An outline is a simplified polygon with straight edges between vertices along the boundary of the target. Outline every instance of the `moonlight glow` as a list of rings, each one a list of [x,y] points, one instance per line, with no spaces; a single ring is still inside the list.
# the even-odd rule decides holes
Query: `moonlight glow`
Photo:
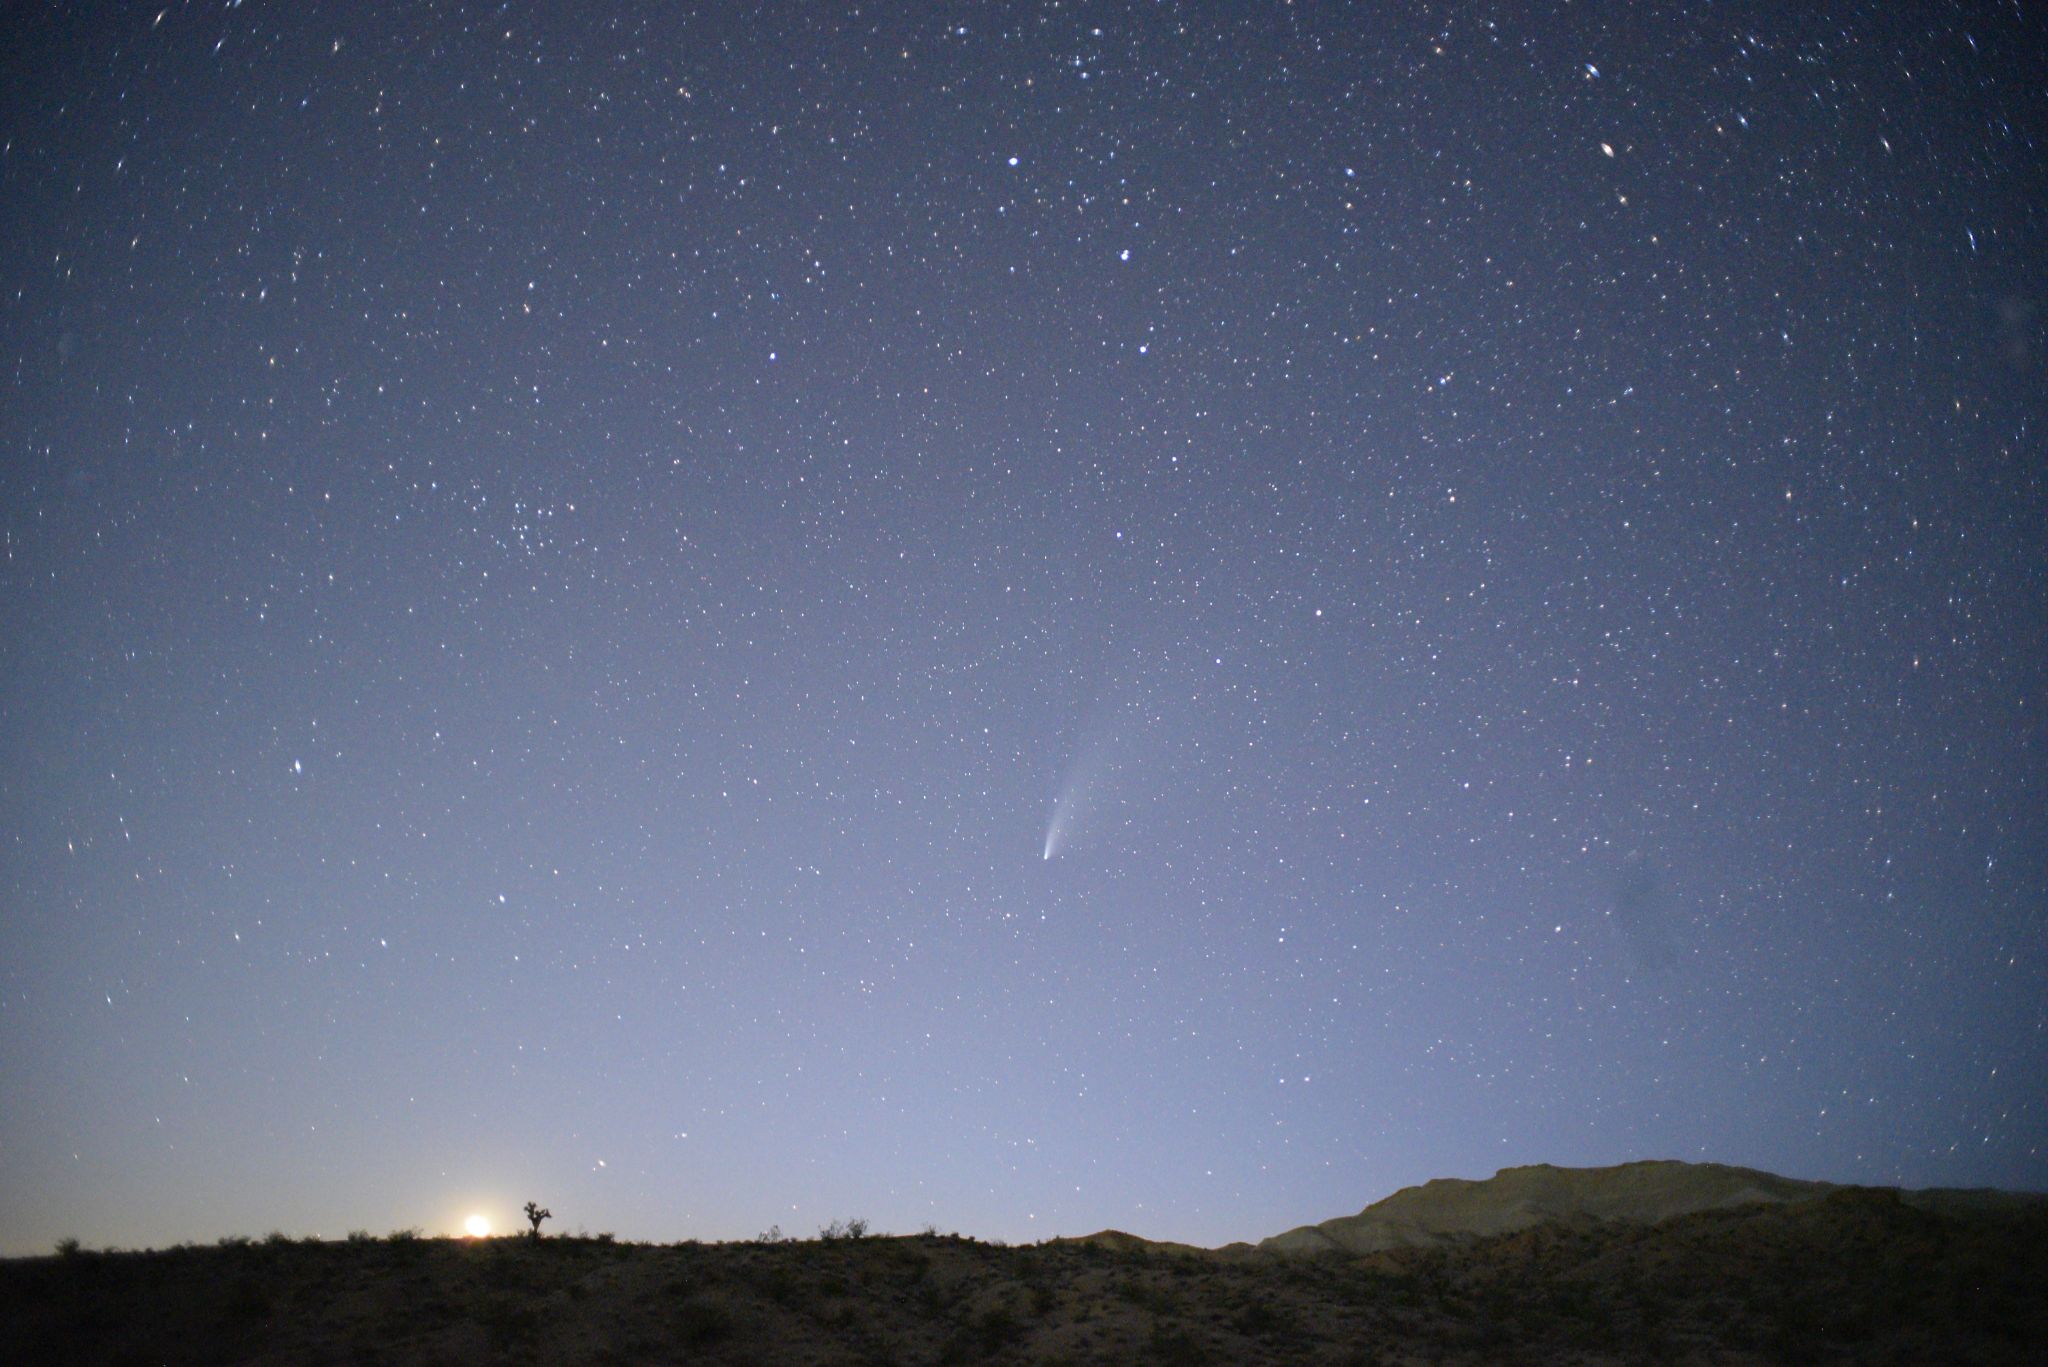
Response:
[[[464,1228],[469,1237],[480,1238],[487,1237],[491,1232],[491,1226],[489,1220],[481,1214],[471,1214],[464,1222]]]

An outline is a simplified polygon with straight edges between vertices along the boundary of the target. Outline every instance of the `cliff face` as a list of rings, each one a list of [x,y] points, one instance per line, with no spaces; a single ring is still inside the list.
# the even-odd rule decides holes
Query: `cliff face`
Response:
[[[1732,1166],[1671,1161],[1644,1161],[1599,1168],[1568,1168],[1540,1165],[1504,1169],[1488,1180],[1440,1179],[1402,1190],[1354,1215],[1297,1228],[1260,1242],[1261,1250],[1294,1253],[1336,1249],[1360,1254],[1402,1247],[1431,1247],[1468,1238],[1508,1233],[1551,1221],[1569,1225],[1611,1220],[1647,1224],[1701,1211],[1761,1203],[1779,1203],[1819,1196],[1833,1189],[1830,1183],[1799,1180]]]

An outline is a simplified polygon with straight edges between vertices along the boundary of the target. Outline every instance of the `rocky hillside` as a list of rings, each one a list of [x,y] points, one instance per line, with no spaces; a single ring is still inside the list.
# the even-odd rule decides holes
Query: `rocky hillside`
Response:
[[[1837,1189],[1832,1183],[1794,1179],[1752,1169],[1707,1163],[1643,1161],[1607,1167],[1569,1168],[1541,1165],[1506,1168],[1487,1180],[1440,1179],[1399,1191],[1353,1215],[1300,1227],[1260,1242],[1260,1250],[1283,1253],[1345,1252],[1368,1253],[1407,1247],[1434,1247],[1551,1224],[1580,1228],[1598,1222],[1653,1224],[1698,1212],[1811,1200]],[[2005,1193],[1936,1190],[1902,1194],[1906,1205],[1947,1213],[1990,1212],[2030,1199]]]
[[[2048,1363],[2048,1200],[1987,1192],[1914,1193],[1798,1182],[1737,1168],[1649,1163],[1602,1169],[1516,1168],[1483,1182],[1429,1182],[1326,1226],[1220,1251],[1157,1243],[1118,1231],[1014,1249],[949,1235],[660,1246],[584,1238],[424,1239],[409,1231],[337,1242],[273,1237],[140,1253],[67,1248],[55,1256],[0,1261],[0,1363],[507,1363],[952,1364],[989,1363],[1331,1364],[1912,1363]],[[1342,1242],[1395,1238],[1368,1252]]]

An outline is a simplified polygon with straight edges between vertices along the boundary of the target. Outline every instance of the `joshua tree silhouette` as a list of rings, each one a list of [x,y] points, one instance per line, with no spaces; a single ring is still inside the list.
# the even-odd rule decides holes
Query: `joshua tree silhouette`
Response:
[[[524,1212],[531,1225],[530,1237],[540,1238],[540,1228],[542,1221],[551,1218],[551,1211],[540,1207],[536,1202],[528,1201],[524,1208]]]

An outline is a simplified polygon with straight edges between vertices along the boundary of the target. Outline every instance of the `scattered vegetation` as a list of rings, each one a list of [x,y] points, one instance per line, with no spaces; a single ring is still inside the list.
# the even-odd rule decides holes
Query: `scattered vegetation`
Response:
[[[536,1239],[540,1238],[540,1227],[542,1222],[552,1217],[552,1211],[539,1207],[535,1201],[528,1201],[524,1207],[524,1213],[530,1224],[530,1237]]]
[[[748,1243],[643,1245],[590,1236],[488,1241],[423,1237],[416,1229],[323,1243],[238,1239],[153,1253],[86,1252],[67,1240],[56,1256],[0,1262],[0,1308],[19,1361],[717,1361],[1174,1363],[1809,1362],[2048,1362],[2048,1212],[1997,1220],[1959,1219],[1904,1207],[1886,1193],[1850,1191],[1795,1205],[1703,1213],[1654,1226],[1548,1226],[1442,1248],[1301,1257],[1175,1250],[1122,1236],[1004,1248],[956,1235],[877,1236],[860,1221],[833,1221],[816,1240],[790,1240],[778,1230]]]

